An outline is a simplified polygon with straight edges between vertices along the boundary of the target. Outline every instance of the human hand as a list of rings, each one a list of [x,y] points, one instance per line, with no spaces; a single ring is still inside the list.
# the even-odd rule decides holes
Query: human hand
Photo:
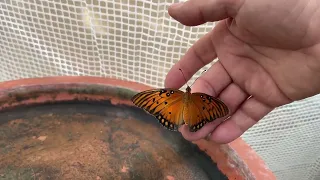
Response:
[[[217,58],[220,60],[207,70],[192,86],[192,92],[203,92],[221,99],[230,109],[230,118],[225,121],[220,119],[205,125],[202,129],[193,133],[189,131],[187,126],[183,126],[179,129],[185,139],[192,141],[206,137],[218,143],[229,143],[240,136],[276,107],[309,97],[320,93],[320,10],[320,4],[318,0],[281,0],[277,1],[257,0],[190,0],[183,3],[172,5],[169,9],[169,14],[178,21],[187,26],[196,26],[206,22],[219,21],[212,31],[205,35],[192,46],[177,64],[173,66],[166,76],[165,87],[179,88],[186,82],[178,69],[181,68],[188,80],[202,67]]]

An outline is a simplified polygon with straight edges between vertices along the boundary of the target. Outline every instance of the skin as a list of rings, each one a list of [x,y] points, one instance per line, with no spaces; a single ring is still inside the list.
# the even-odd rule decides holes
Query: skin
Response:
[[[179,88],[186,83],[178,68],[181,68],[188,81],[200,68],[217,58],[220,60],[202,74],[192,87],[192,92],[202,92],[219,98],[226,103],[231,112],[229,119],[220,119],[214,122],[206,124],[202,129],[194,133],[189,132],[187,126],[182,126],[179,130],[186,139],[191,141],[200,139],[205,137],[217,143],[229,143],[237,138],[275,108],[292,102],[313,96],[320,92],[320,0],[280,0],[276,1],[258,0],[190,0],[184,3],[174,4],[168,8],[169,15],[186,26],[196,26],[208,22],[219,21],[214,28],[195,43],[168,73],[165,82],[165,87]]]

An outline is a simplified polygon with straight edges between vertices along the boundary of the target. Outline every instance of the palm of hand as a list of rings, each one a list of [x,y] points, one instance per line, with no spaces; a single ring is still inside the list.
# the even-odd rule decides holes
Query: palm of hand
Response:
[[[193,91],[203,92],[220,98],[228,105],[231,111],[231,117],[216,128],[216,127],[222,120],[208,124],[199,131],[195,133],[190,133],[187,128],[182,128],[181,131],[184,137],[189,140],[194,140],[202,138],[212,132],[210,138],[216,142],[225,143],[229,142],[240,136],[242,133],[252,126],[264,116],[276,107],[289,103],[293,101],[312,96],[320,92],[320,86],[318,82],[320,77],[320,62],[315,58],[320,57],[320,53],[315,53],[317,48],[317,43],[311,37],[313,30],[306,27],[310,31],[309,36],[297,36],[298,32],[292,33],[291,40],[294,44],[283,41],[291,35],[285,36],[278,34],[272,34],[266,30],[260,28],[264,26],[252,26],[249,30],[241,27],[250,27],[240,22],[246,22],[255,23],[251,20],[246,21],[246,14],[242,15],[240,13],[235,18],[236,22],[230,19],[219,22],[215,28],[196,43],[186,54],[170,71],[167,76],[166,82],[166,86],[178,88],[185,82],[183,78],[176,73],[180,73],[177,69],[182,68],[188,79],[198,70],[218,56],[219,61],[216,63],[204,74],[196,82],[193,87]],[[186,24],[194,25],[200,23],[189,18],[175,17]],[[284,30],[286,27],[278,27],[279,31]]]

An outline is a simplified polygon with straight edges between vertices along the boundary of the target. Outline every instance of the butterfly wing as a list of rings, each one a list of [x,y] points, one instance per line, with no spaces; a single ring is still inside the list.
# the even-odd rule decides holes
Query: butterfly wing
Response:
[[[190,119],[188,123],[189,125],[190,131],[194,132],[202,128],[206,123],[214,121],[215,119],[224,117],[229,114],[229,110],[227,106],[220,100],[209,95],[202,93],[192,93],[191,95],[190,102],[188,108],[188,109],[192,110],[188,113]]]
[[[183,100],[184,92],[179,90],[173,89],[152,89],[154,90],[149,90],[141,92],[132,97],[132,102],[138,107],[143,109],[150,114],[157,118],[160,124],[161,124],[165,127],[170,130],[176,131],[180,125],[184,124],[183,117]]]

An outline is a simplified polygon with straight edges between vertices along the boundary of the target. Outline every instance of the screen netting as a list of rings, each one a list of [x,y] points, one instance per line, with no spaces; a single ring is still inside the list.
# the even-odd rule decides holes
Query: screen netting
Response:
[[[64,75],[84,75],[108,77],[138,82],[157,87],[162,87],[166,73],[170,68],[186,51],[195,41],[213,28],[214,24],[210,23],[195,27],[187,27],[182,25],[170,18],[167,12],[167,6],[178,1],[167,0],[58,0],[0,0],[0,80],[4,81],[25,78]],[[319,131],[320,123],[320,95],[310,98],[281,107],[272,112],[242,136],[247,143],[251,145],[280,180],[320,180],[320,135]],[[189,81],[193,82],[202,70]]]

